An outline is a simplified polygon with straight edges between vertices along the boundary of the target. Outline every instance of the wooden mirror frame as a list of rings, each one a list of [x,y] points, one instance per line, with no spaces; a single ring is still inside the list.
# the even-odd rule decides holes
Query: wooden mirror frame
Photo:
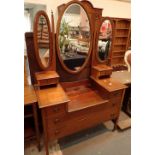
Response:
[[[85,6],[82,2],[83,1],[72,0],[74,1],[69,2],[66,4],[64,4],[64,8],[63,9],[60,13],[57,24],[56,37],[56,42],[57,54],[60,62],[62,66],[68,73],[75,74],[80,73],[86,66],[89,60],[91,54],[93,43],[93,35],[91,31],[92,27],[91,19],[89,13],[87,12],[87,8]],[[67,67],[63,61],[63,60],[60,55],[59,40],[59,35],[61,20],[64,14],[64,13],[69,6],[73,4],[77,4],[81,6],[84,10],[86,13],[89,21],[90,31],[90,45],[87,57],[85,61],[79,70],[75,71],[72,70]]]
[[[102,17],[102,19],[98,21],[99,23],[96,33],[96,36],[95,39],[96,37],[95,41],[96,39],[95,46],[95,55],[96,59],[98,62],[99,63],[110,64],[110,62],[112,55],[113,40],[114,36],[114,24],[110,17]],[[99,37],[100,29],[102,25],[105,20],[109,20],[111,24],[112,30],[112,34],[111,45],[109,51],[108,58],[104,60],[102,60],[99,58],[98,51],[98,43]]]
[[[33,31],[34,45],[35,52],[36,58],[41,69],[44,70],[49,70],[51,68],[52,62],[52,40],[51,42],[52,37],[51,32],[50,23],[47,13],[45,11],[41,10],[42,11],[38,11],[35,16],[34,21]],[[37,33],[38,29],[38,24],[39,18],[41,15],[45,17],[47,23],[48,29],[49,33],[48,31],[49,37],[49,60],[48,65],[46,68],[42,63],[39,55],[38,40],[37,35],[38,31]]]

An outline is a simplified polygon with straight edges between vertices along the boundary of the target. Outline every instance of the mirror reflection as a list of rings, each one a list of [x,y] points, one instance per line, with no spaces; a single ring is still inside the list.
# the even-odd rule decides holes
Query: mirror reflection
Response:
[[[71,4],[66,10],[62,17],[60,25],[59,40],[60,55],[64,63],[67,67],[68,68],[74,71],[75,71],[79,70],[84,63],[88,55],[90,43],[90,29],[89,20],[85,11],[80,5],[76,4]]]
[[[49,33],[50,33],[48,29],[48,26],[46,18],[42,15],[39,17],[38,24],[37,28],[38,26],[37,38],[37,42],[38,46],[39,54],[40,59],[44,67],[48,67],[49,61],[49,49],[50,51],[49,46]]]
[[[98,56],[101,61],[106,60],[108,57],[110,53],[110,49],[112,38],[112,26],[109,20],[106,20],[102,23],[99,34],[98,47]]]

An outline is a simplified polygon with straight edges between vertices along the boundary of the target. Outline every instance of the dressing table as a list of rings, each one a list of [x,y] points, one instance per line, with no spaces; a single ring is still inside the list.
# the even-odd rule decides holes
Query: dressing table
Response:
[[[109,44],[104,50],[102,47],[102,52],[107,52],[106,56],[99,58],[98,53],[98,38],[100,27],[95,28],[98,21],[102,21],[103,22],[109,18],[102,19],[102,9],[96,8],[88,1],[84,0],[82,1],[74,0],[59,6],[58,9],[59,18],[57,23],[56,36],[56,41],[54,37],[54,25],[53,14],[52,17],[52,24],[51,26],[48,17],[46,13],[42,11],[38,12],[35,17],[34,28],[33,34],[26,34],[26,38],[30,68],[31,78],[34,84],[39,107],[41,111],[44,133],[44,139],[46,151],[46,155],[49,155],[48,145],[50,140],[55,140],[96,125],[103,122],[111,120],[114,122],[114,129],[116,129],[122,103],[126,86],[109,77],[112,73],[112,68],[109,66],[110,62],[110,53],[112,41],[112,36],[108,37]],[[48,35],[49,44],[45,48],[39,46],[38,31],[40,28],[40,19],[44,20],[44,22],[48,30]],[[70,55],[83,56],[83,51],[85,51],[83,62],[75,65],[76,58],[72,56],[71,57],[73,64],[68,65],[64,56]],[[48,46],[49,55],[46,65],[42,61],[42,51],[46,51]],[[113,35],[113,34],[111,26],[107,33]],[[79,48],[72,48],[71,44],[75,46]],[[76,37],[72,34],[76,33]],[[52,41],[56,43],[52,45]],[[52,33],[51,31],[51,27],[52,25]],[[75,31],[79,30],[78,33]],[[70,19],[72,19],[70,23]]]

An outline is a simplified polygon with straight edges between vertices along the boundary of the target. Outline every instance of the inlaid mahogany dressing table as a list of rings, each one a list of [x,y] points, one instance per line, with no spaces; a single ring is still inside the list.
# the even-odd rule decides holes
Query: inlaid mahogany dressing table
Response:
[[[35,84],[35,88],[39,106],[41,112],[44,131],[44,136],[46,151],[46,155],[49,154],[48,146],[49,140],[55,140],[79,131],[96,125],[102,122],[110,120],[114,121],[114,130],[116,127],[126,86],[116,81],[110,77],[113,69],[109,66],[110,52],[110,48],[112,43],[112,26],[108,28],[111,28],[104,36],[104,40],[106,43],[101,43],[101,46],[106,44],[106,47],[101,47],[99,56],[104,58],[98,58],[98,38],[100,27],[95,25],[101,25],[104,20],[102,17],[102,9],[96,8],[88,1],[84,0],[82,1],[74,0],[66,4],[62,4],[58,9],[59,18],[57,24],[56,41],[54,35],[54,25],[53,14],[52,17],[52,33],[49,20],[45,12],[39,11],[36,15],[34,25],[34,33],[26,33],[26,39],[32,84]],[[67,66],[66,57],[76,60],[79,55],[84,55],[84,61],[75,66],[74,63]],[[45,39],[46,41],[46,46],[42,46],[41,42]],[[49,51],[48,55],[45,61],[44,54],[44,53]],[[47,32],[41,39],[41,32]],[[44,27],[40,26],[43,21]],[[96,24],[99,20],[101,24]],[[108,18],[104,19],[108,21]]]

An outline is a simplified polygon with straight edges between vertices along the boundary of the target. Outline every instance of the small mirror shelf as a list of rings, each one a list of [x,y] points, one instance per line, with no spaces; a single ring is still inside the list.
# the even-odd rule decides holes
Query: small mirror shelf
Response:
[[[91,35],[90,30],[91,30],[90,25],[90,21],[88,15],[85,10],[83,6],[78,3],[71,3],[73,4],[68,4],[63,11],[58,23],[57,36],[58,49],[58,53],[59,59],[64,69],[71,73],[77,73],[81,71],[85,66],[89,58],[90,54],[91,39]]]

